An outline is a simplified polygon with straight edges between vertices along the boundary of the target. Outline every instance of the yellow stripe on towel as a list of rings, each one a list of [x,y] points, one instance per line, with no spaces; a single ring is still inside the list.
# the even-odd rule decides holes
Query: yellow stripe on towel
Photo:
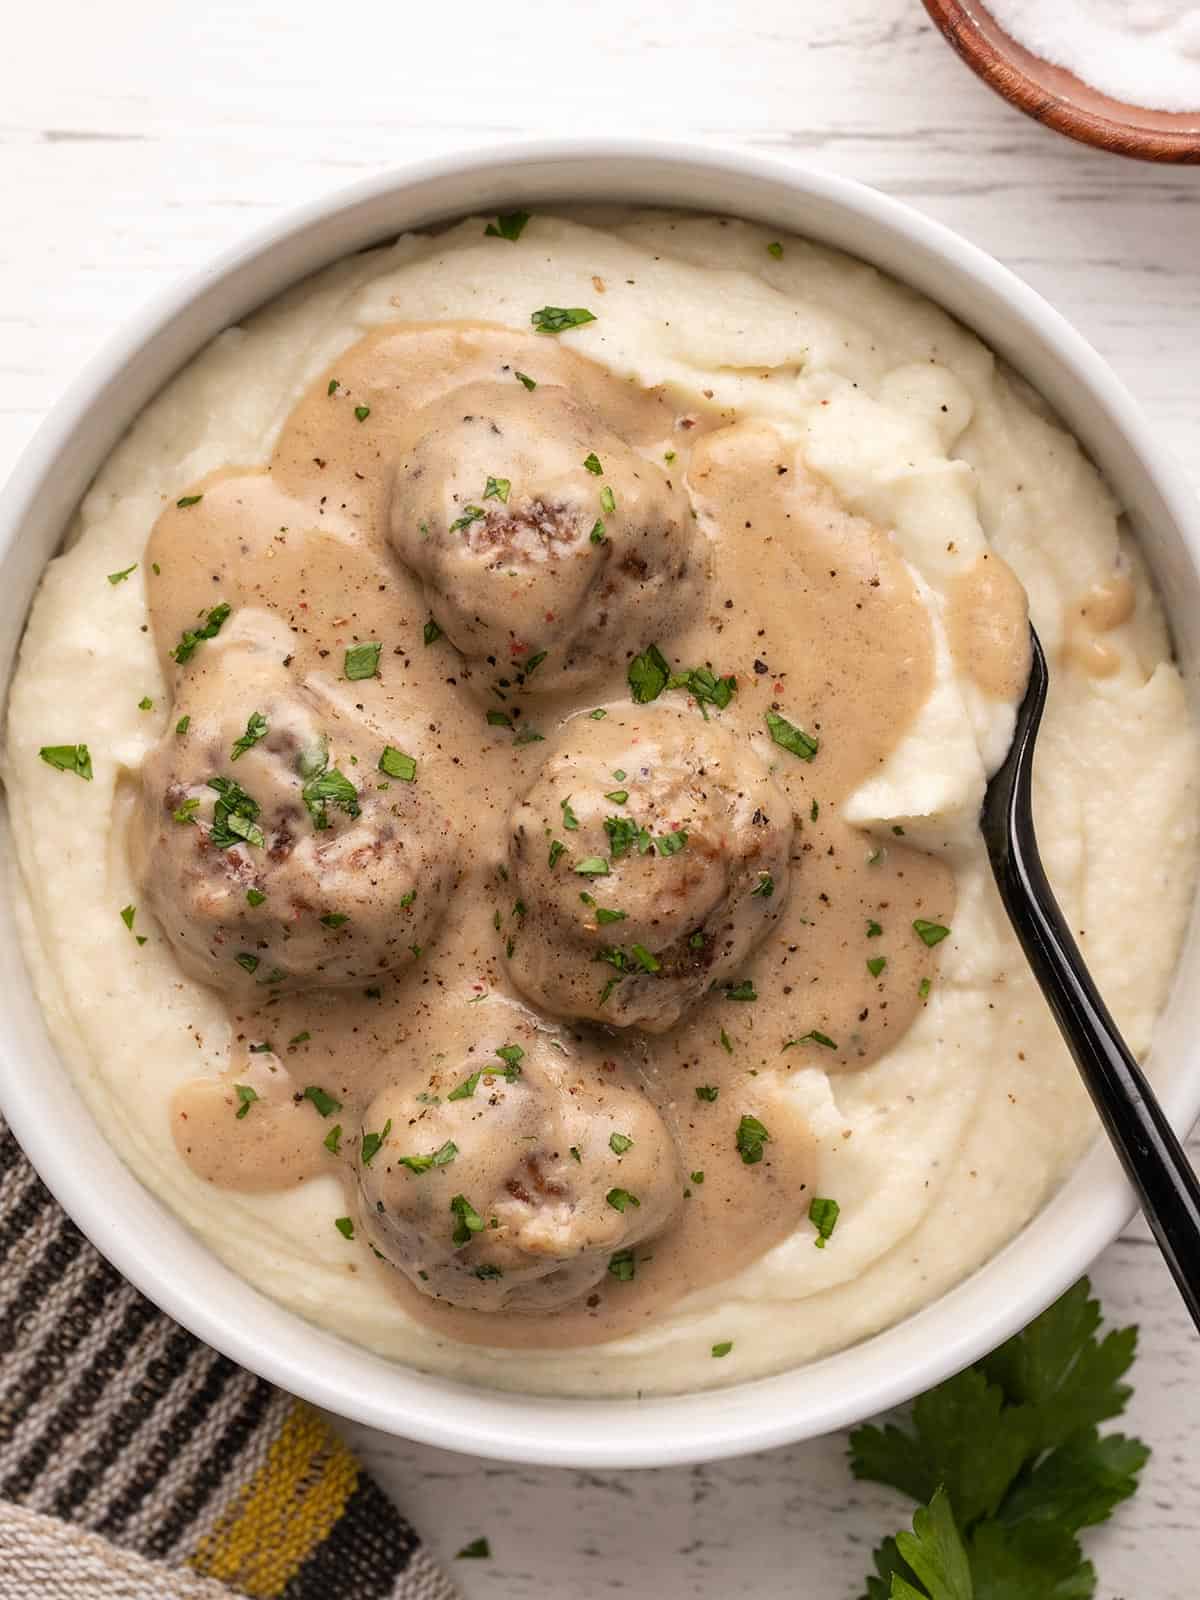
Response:
[[[291,1408],[265,1462],[212,1532],[206,1536],[188,1563],[198,1572],[236,1587],[257,1600],[271,1600],[279,1595],[315,1547],[325,1539],[341,1514],[357,1480],[360,1468],[352,1455],[308,1405],[297,1401]]]

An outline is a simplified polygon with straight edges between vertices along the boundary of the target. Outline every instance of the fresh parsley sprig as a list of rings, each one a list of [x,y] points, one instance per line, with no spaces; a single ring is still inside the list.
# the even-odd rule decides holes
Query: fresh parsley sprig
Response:
[[[917,1399],[910,1427],[864,1425],[850,1435],[851,1469],[856,1477],[889,1485],[921,1502],[911,1530],[888,1539],[874,1552],[875,1573],[867,1579],[865,1600],[998,1600],[1010,1596],[1050,1596],[1086,1600],[1095,1593],[1096,1573],[1077,1542],[1080,1531],[1106,1520],[1119,1503],[1134,1493],[1150,1451],[1140,1440],[1117,1433],[1100,1434],[1098,1424],[1121,1413],[1132,1391],[1122,1380],[1134,1357],[1137,1331],[1133,1326],[1099,1336],[1101,1312],[1084,1278],[1030,1325],[988,1357]]]

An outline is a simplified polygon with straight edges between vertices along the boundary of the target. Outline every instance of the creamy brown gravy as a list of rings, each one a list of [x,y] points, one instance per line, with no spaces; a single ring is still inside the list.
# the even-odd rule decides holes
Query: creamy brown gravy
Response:
[[[1131,620],[1136,605],[1136,590],[1132,577],[1126,573],[1114,573],[1109,577],[1093,585],[1077,603],[1068,616],[1066,649],[1070,660],[1093,677],[1110,677],[1119,669],[1121,660],[1118,650],[1102,636]]]
[[[390,437],[414,407],[465,382],[524,373],[582,395],[618,433],[688,486],[707,543],[708,579],[702,607],[686,630],[658,642],[674,667],[708,663],[739,686],[720,723],[762,741],[764,713],[773,708],[821,739],[811,764],[765,742],[760,746],[794,814],[792,888],[781,919],[744,968],[759,998],[746,1004],[715,992],[670,1032],[652,1039],[593,1030],[626,1083],[640,1085],[674,1132],[689,1181],[674,1224],[639,1249],[637,1277],[624,1283],[609,1275],[582,1301],[545,1315],[465,1311],[425,1296],[392,1268],[369,1263],[412,1315],[454,1338],[495,1345],[562,1346],[599,1342],[642,1327],[689,1290],[726,1279],[802,1225],[812,1194],[812,1134],[786,1098],[787,1075],[811,1066],[835,1072],[868,1065],[902,1037],[937,974],[937,955],[913,933],[913,919],[950,923],[956,888],[945,863],[905,843],[900,828],[881,841],[840,820],[845,798],[885,764],[930,692],[934,658],[930,622],[908,569],[887,533],[847,513],[772,429],[695,411],[692,400],[638,389],[547,339],[474,324],[385,327],[345,352],[295,406],[266,471],[219,471],[191,489],[199,502],[164,510],[147,551],[153,629],[165,672],[182,705],[216,663],[221,645],[203,644],[182,668],[169,657],[179,638],[221,600],[234,607],[229,629],[286,625],[289,671],[316,683],[419,762],[419,780],[459,831],[459,878],[438,936],[405,973],[362,988],[275,996],[252,1008],[231,1006],[235,1043],[226,1077],[189,1082],[174,1098],[173,1125],[178,1148],[200,1176],[236,1190],[280,1190],[335,1171],[346,1186],[345,1212],[359,1218],[356,1168],[365,1106],[382,1087],[402,1080],[414,1087],[413,1116],[375,1161],[425,1149],[415,1090],[439,1097],[461,1077],[461,1039],[509,994],[502,946],[521,931],[502,872],[510,807],[537,774],[545,748],[485,722],[486,699],[445,637],[426,647],[422,593],[384,545]],[[1024,597],[997,556],[958,580],[950,601],[954,653],[988,693],[1018,693],[1025,668]],[[582,699],[508,697],[513,722],[550,733],[569,711],[629,698],[623,658]],[[378,677],[342,682],[343,651],[361,640],[384,641]],[[756,1115],[771,1131],[762,1162],[747,1166],[734,1146],[742,1115]],[[343,1104],[325,1120],[301,1092],[315,1083]],[[234,1084],[252,1086],[260,1098],[238,1119]],[[513,1039],[530,1038],[538,1025],[525,1014],[508,1027]],[[335,1121],[345,1129],[337,1155],[323,1143]],[[700,1084],[718,1090],[715,1102],[696,1098]],[[834,1042],[791,1044],[814,1032]],[[877,977],[867,960],[887,958]]]

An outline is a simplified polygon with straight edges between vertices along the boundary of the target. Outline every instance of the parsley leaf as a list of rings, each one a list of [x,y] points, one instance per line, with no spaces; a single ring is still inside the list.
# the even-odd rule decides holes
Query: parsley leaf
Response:
[[[769,1132],[759,1119],[749,1115],[743,1115],[738,1125],[735,1142],[738,1151],[745,1165],[757,1164],[762,1161],[764,1144],[770,1140]]]
[[[627,676],[632,698],[636,704],[650,703],[660,695],[667,686],[670,676],[669,666],[656,643],[652,643],[643,653],[633,658],[629,664]]]
[[[538,333],[557,334],[571,328],[597,320],[594,314],[588,310],[580,307],[568,308],[545,306],[531,313],[531,323]]]
[[[369,1166],[390,1133],[392,1125],[392,1121],[389,1117],[379,1133],[362,1131],[360,1156],[363,1166]]]
[[[914,1515],[912,1532],[902,1531],[895,1540],[898,1552],[925,1588],[917,1589],[901,1575],[893,1578],[891,1593],[895,1600],[918,1600],[925,1595],[931,1600],[974,1600],[975,1592],[966,1554],[949,1500],[944,1490],[938,1489],[929,1506],[919,1508]]]
[[[93,775],[92,764],[88,745],[81,744],[43,747],[39,751],[40,758],[49,765],[61,771],[72,772],[86,781],[92,781]]]
[[[179,643],[171,653],[176,663],[181,665],[189,661],[197,646],[202,642],[216,637],[232,610],[230,604],[223,602],[210,610],[203,625],[195,630],[184,630]]]
[[[912,1411],[913,1432],[894,1425],[860,1427],[850,1436],[854,1475],[890,1485],[929,1505],[917,1511],[913,1531],[885,1541],[874,1554],[876,1575],[867,1579],[867,1600],[1063,1600],[1091,1600],[1097,1577],[1075,1538],[1080,1530],[1105,1520],[1135,1489],[1149,1453],[1141,1441],[1118,1434],[1100,1436],[1096,1424],[1122,1410],[1131,1391],[1120,1381],[1132,1360],[1137,1330],[1123,1329],[1098,1338],[1100,1311],[1083,1279],[1021,1333],[987,1358],[918,1399]]]
[[[342,1109],[342,1103],[331,1096],[323,1089],[316,1085],[308,1085],[303,1092],[303,1098],[308,1099],[315,1107],[321,1116],[325,1118]],[[292,1045],[303,1040],[304,1035],[298,1035],[288,1043]]]
[[[912,925],[915,931],[927,947],[935,946],[948,936],[951,930],[947,927],[938,923],[921,919],[915,919]]]
[[[111,585],[116,586],[127,579],[137,567],[137,562],[123,570],[107,575],[107,580]]]
[[[469,1243],[473,1235],[482,1231],[485,1225],[483,1220],[463,1195],[459,1194],[452,1198],[449,1209],[456,1218],[456,1223],[452,1233],[452,1242],[460,1247]]]
[[[245,732],[236,740],[232,748],[231,760],[237,760],[263,738],[268,730],[267,718],[262,713],[255,711],[248,719]]]
[[[523,211],[517,211],[506,214],[502,213],[498,215],[495,223],[489,222],[484,231],[485,237],[497,237],[516,242],[530,219],[530,213]]]
[[[347,680],[352,681],[368,679],[377,675],[382,643],[377,641],[370,641],[357,644],[346,649],[344,660],[344,675]]]
[[[840,1214],[840,1204],[834,1199],[815,1196],[810,1203],[808,1217],[818,1232],[814,1243],[817,1248],[824,1249],[835,1228]]]
[[[406,782],[414,782],[418,764],[415,759],[391,746],[385,746],[378,763],[378,769],[388,776]]]
[[[766,725],[771,738],[776,744],[805,761],[812,761],[819,749],[819,741],[777,713],[769,710],[765,715]]]
[[[709,703],[722,710],[728,706],[737,688],[736,678],[731,675],[720,677],[707,667],[689,669],[671,675],[667,687],[671,689],[683,689],[695,699],[702,709]]]
[[[230,848],[242,842],[261,848],[265,845],[265,837],[257,822],[260,812],[259,804],[234,780],[220,776],[207,780],[207,786],[217,792],[218,798],[214,806],[213,817],[209,836],[212,843],[221,848]]]
[[[302,798],[316,830],[321,831],[330,827],[327,808],[331,803],[353,819],[359,817],[358,793],[353,784],[336,768],[328,767],[328,751],[322,746],[317,751],[303,754],[298,761],[298,768],[305,781],[302,788]]]

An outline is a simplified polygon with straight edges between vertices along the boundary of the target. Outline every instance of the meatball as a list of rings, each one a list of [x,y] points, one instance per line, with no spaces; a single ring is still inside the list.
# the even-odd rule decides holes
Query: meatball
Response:
[[[413,961],[435,933],[455,874],[453,832],[403,752],[344,716],[311,685],[297,685],[272,653],[240,643],[214,647],[186,680],[165,735],[143,765],[141,803],[134,820],[132,852],[143,895],[189,975],[242,998],[309,988],[353,985],[396,971]]]
[[[366,1112],[358,1165],[363,1223],[373,1247],[425,1294],[476,1310],[547,1312],[579,1298],[603,1279],[615,1257],[664,1230],[682,1201],[683,1177],[676,1145],[658,1112],[615,1060],[565,1034],[511,1024],[509,1033],[484,1019],[474,1043],[448,1051],[432,1075],[381,1091]]]
[[[507,959],[512,981],[525,996],[551,1013],[662,1032],[715,983],[730,978],[777,921],[787,893],[793,822],[788,801],[744,738],[689,709],[627,706],[610,707],[603,721],[576,715],[559,734],[531,789],[516,805],[510,818],[509,871],[526,913]]]
[[[642,457],[563,387],[544,383],[529,392],[514,382],[477,382],[456,389],[420,410],[400,437],[389,513],[391,542],[399,558],[420,578],[431,613],[474,670],[491,680],[501,672],[529,691],[576,686],[681,622],[696,599],[700,572],[688,499],[657,464]]]

